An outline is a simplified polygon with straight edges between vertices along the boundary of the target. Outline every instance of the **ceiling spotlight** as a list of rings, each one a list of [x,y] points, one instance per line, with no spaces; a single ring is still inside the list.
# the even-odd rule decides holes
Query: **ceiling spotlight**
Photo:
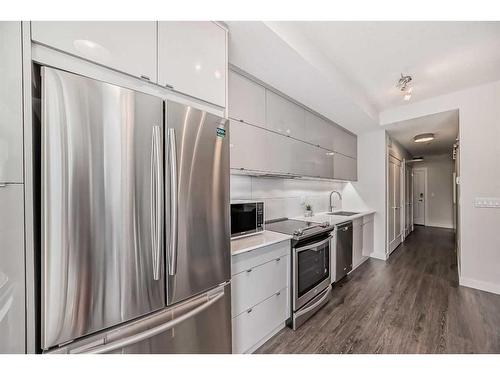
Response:
[[[425,134],[420,134],[414,137],[413,139],[415,143],[419,143],[432,141],[435,138],[433,133],[423,133]]]
[[[398,81],[396,85],[402,92],[406,92],[411,89],[410,86],[412,82],[413,78],[409,75],[402,76],[404,75],[401,72],[401,77]],[[409,91],[410,93],[412,92],[410,91]]]

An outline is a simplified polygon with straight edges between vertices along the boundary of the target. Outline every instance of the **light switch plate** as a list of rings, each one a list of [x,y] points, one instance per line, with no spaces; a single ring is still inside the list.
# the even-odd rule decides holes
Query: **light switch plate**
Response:
[[[474,207],[477,208],[500,208],[500,198],[488,197],[478,197],[474,199]]]

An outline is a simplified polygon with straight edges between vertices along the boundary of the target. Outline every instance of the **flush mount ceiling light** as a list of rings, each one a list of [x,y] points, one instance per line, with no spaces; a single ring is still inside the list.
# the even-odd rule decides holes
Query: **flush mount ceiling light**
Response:
[[[403,75],[401,72],[401,76],[396,85],[404,95],[404,97],[403,97],[405,101],[409,101],[411,98],[412,93],[413,89],[412,85],[413,79],[410,75]]]
[[[420,134],[414,137],[413,139],[415,143],[420,143],[427,142],[431,141],[435,139],[435,137],[433,133],[423,133],[425,134]]]

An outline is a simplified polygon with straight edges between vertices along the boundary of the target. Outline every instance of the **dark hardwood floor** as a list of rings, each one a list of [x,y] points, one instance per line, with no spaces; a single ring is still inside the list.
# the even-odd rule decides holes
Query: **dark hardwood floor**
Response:
[[[452,230],[424,227],[417,227],[404,243],[395,250],[387,262],[371,258],[333,288],[332,298],[326,306],[295,332],[286,327],[260,348],[256,353],[500,353],[500,296],[493,294],[459,286],[454,241],[454,234]]]

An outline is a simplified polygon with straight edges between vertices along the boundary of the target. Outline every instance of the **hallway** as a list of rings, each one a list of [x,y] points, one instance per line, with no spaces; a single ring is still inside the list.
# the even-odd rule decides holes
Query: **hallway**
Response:
[[[333,296],[329,303],[297,331],[285,328],[260,348],[256,353],[500,353],[500,296],[464,287],[459,288],[453,230],[417,226],[412,234],[393,253],[387,262],[374,259],[369,259],[333,289]]]

